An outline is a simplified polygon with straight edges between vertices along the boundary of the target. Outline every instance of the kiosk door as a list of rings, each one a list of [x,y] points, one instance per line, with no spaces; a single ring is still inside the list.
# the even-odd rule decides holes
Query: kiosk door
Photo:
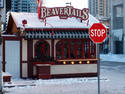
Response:
[[[12,78],[19,78],[20,76],[20,41],[5,41],[5,58],[6,62],[5,67],[5,71],[11,74],[12,76]]]

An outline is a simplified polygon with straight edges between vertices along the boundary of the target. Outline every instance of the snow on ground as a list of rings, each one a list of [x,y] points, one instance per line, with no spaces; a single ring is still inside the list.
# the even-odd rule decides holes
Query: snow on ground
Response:
[[[93,77],[91,78],[72,78],[60,79],[42,80],[13,80],[12,83],[21,84],[27,84],[27,86],[19,87],[18,86],[11,88],[4,88],[4,89],[6,92],[6,94],[28,94],[26,93],[35,94],[97,94],[97,77]],[[116,73],[117,72],[113,70],[109,70],[108,67],[103,66],[101,69],[101,94],[125,94],[125,80],[124,82],[125,75],[120,74]],[[36,84],[33,86],[29,86],[29,84]],[[5,84],[5,86],[7,85],[9,84]]]
[[[102,61],[108,61],[121,62],[125,62],[125,54],[114,54],[108,53],[110,54],[101,54],[100,57]]]
[[[97,92],[97,78],[95,77],[93,78],[73,78],[63,79],[59,79],[43,80],[30,80],[31,83],[35,83],[35,86],[31,86],[19,87],[9,88],[5,88],[7,94],[28,94],[26,93],[35,94],[83,94],[83,92],[86,92],[86,94],[93,94],[93,92],[89,93],[87,93],[91,91],[92,90],[88,90],[91,89],[95,92]],[[108,82],[108,80],[104,78],[100,80],[103,82]],[[25,85],[25,82],[29,82],[30,81],[26,81],[22,80],[22,84],[23,82]],[[21,79],[19,82],[15,82],[18,83],[20,83],[21,82]],[[5,86],[7,85],[6,83]]]
[[[18,86],[16,87],[25,86],[30,86],[45,85],[54,85],[52,84],[57,85],[69,85],[67,84],[71,85],[75,83],[89,83],[87,82],[92,83],[98,82],[97,81],[97,77],[92,77],[90,78],[70,78],[60,79],[56,79],[42,80],[43,79],[35,80],[25,80],[17,79],[15,81],[15,79],[11,81],[13,82],[9,83],[4,83],[4,87],[9,87]],[[108,79],[106,78],[101,78],[101,81],[108,81]]]
[[[91,77],[89,78],[73,78],[59,79],[41,80],[34,80],[26,79],[28,80],[16,79],[18,80],[13,79],[11,84],[4,84],[4,91],[6,92],[5,94],[41,94],[98,94],[97,91],[98,90],[97,85],[97,77]],[[101,57],[105,57],[103,61],[102,63],[101,61],[101,94],[125,94],[125,63],[123,62],[117,62],[119,59],[124,57],[124,55],[101,55]],[[111,58],[116,60],[116,62],[113,62],[114,61],[113,59],[111,63],[110,61],[109,63],[109,59],[112,60],[111,59]],[[5,86],[7,86],[16,86],[9,88]]]

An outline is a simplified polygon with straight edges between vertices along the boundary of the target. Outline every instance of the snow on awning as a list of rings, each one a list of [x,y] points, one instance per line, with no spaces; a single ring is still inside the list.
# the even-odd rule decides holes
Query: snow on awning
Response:
[[[59,39],[62,38],[60,39],[65,38],[69,38],[67,39],[72,38],[89,38],[89,36],[88,31],[25,31],[26,35],[25,33],[25,38],[28,39],[28,38],[35,39],[42,39],[40,38],[49,39]]]
[[[123,29],[114,29],[116,30],[112,30],[113,39],[118,41],[122,41],[122,36],[123,38],[122,34],[123,36]]]

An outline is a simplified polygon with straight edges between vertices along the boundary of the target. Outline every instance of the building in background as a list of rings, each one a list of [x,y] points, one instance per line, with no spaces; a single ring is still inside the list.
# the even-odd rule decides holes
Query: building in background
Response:
[[[110,28],[111,20],[111,0],[88,0],[89,7],[90,11],[90,14],[97,18],[98,20]],[[100,46],[101,48],[101,52],[104,53],[108,53],[111,49],[111,45],[110,38],[111,40],[110,35],[110,29],[108,32],[108,36],[105,42],[102,42],[104,43]]]
[[[125,0],[112,0],[111,5],[111,12],[112,10],[111,17],[111,29],[112,35],[111,39],[112,37],[111,41],[112,39],[111,43],[112,47],[111,45],[112,49],[112,52],[116,54],[120,54],[125,53],[125,23],[124,25],[125,21],[125,12],[124,14],[125,8]]]
[[[6,0],[6,12],[10,11],[11,9],[11,1],[13,0]]]
[[[11,10],[11,0],[0,0],[0,30],[3,31],[5,30],[6,26],[6,20],[7,22],[6,17],[6,13]]]
[[[105,18],[108,17],[106,18],[110,17],[110,10],[111,12],[110,8],[111,0],[89,0],[89,1],[88,5],[89,3],[90,15],[91,13],[94,17],[99,18]]]
[[[37,12],[37,8],[38,6],[36,0],[30,0],[30,12]]]
[[[8,5],[10,1],[11,0],[0,0],[0,32],[4,30],[6,25],[6,13],[9,9],[9,8],[12,6],[8,7],[10,5]]]
[[[11,7],[12,5],[11,11],[16,12],[37,12],[37,5],[36,0],[12,0],[11,3]]]
[[[6,17],[5,14],[6,16],[6,0],[4,1],[5,0],[0,0],[0,22],[1,24],[7,22],[5,21]]]

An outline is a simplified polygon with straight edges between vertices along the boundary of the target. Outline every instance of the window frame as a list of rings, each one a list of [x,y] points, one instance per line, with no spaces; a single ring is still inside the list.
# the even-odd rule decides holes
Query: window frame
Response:
[[[90,47],[92,46],[89,44],[94,42],[89,39],[65,39],[58,41],[56,44],[55,48],[56,52],[55,50],[56,55],[55,53],[56,57],[55,55],[56,60],[62,60],[66,59],[64,60],[69,59],[91,59],[91,48],[95,48],[94,50],[95,50],[94,56],[95,56],[94,58],[92,58],[93,59],[96,59],[96,49],[96,45],[95,43],[94,47]],[[64,47],[64,43],[63,42],[65,41],[69,42],[68,43],[67,48],[68,46],[69,51],[68,49],[68,57],[66,58],[64,58],[64,50],[63,52]],[[75,58],[71,58],[71,41],[75,41],[75,48],[74,46],[75,54]],[[59,59],[60,58],[56,58],[58,57],[57,54],[57,46],[60,41],[61,43],[62,41],[61,52],[61,58]],[[81,45],[81,49],[82,53],[81,54],[81,58],[78,57],[78,43],[80,40],[82,44]],[[85,58],[85,41],[89,42],[88,43],[88,47],[87,48],[89,49],[88,54],[88,58]]]
[[[45,42],[48,46],[48,50],[49,54],[48,52],[48,57],[50,57],[50,45],[47,41],[43,40],[40,40],[36,42],[34,46],[34,58],[36,58],[36,49],[37,45],[41,42]]]

